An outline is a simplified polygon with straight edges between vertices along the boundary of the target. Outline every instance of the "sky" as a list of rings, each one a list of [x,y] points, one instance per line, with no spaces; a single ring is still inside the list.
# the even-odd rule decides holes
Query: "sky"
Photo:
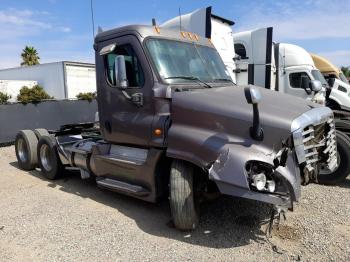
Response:
[[[287,1],[273,0],[218,0],[214,1],[178,0],[149,0],[145,1],[137,0],[92,0],[94,12],[95,27],[101,26],[104,30],[128,24],[151,24],[151,19],[155,17],[158,24],[178,15],[180,7],[182,13],[188,13],[200,8],[212,6],[214,14],[236,21],[233,27],[234,32],[256,29],[260,27],[273,26],[274,30],[274,41],[297,44],[309,51],[326,57],[338,66],[350,66],[350,0],[291,0]],[[90,4],[90,0],[0,0],[0,68],[5,68],[19,66],[21,61],[20,54],[25,45],[34,46],[38,51],[41,63],[67,60],[71,61],[94,62],[93,39]]]

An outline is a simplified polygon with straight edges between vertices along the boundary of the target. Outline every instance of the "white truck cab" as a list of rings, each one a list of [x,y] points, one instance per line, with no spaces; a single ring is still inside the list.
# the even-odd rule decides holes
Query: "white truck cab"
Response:
[[[307,51],[300,47],[295,45],[283,43],[273,43],[272,38],[273,28],[269,27],[234,34],[234,39],[235,53],[241,57],[236,63],[237,69],[237,84],[253,84],[277,91],[308,99],[323,104],[325,91],[327,84],[321,73],[317,70],[311,57]],[[315,80],[321,81],[322,86],[321,90],[315,93],[311,86],[315,84]]]
[[[328,82],[331,87],[331,92],[329,97],[330,101],[330,107],[333,109],[337,110],[341,109],[343,110],[350,111],[350,85],[336,78],[332,78],[328,80]]]
[[[350,111],[350,85],[348,81],[340,69],[338,68],[325,58],[321,56],[313,54],[310,54],[316,66],[320,71],[328,82],[329,86],[331,87],[331,91],[329,97],[329,106],[333,109],[338,110],[342,109],[343,110]]]

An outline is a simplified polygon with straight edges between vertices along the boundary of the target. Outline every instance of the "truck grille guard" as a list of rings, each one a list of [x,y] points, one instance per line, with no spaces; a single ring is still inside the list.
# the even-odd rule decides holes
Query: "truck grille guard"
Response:
[[[306,184],[310,178],[311,175],[316,181],[319,168],[325,169],[331,171],[335,170],[337,166],[337,158],[336,135],[334,120],[332,111],[328,108],[324,107],[322,108],[315,108],[305,113],[293,121],[292,126],[293,140],[296,154],[299,165],[303,167],[304,175],[307,175]]]

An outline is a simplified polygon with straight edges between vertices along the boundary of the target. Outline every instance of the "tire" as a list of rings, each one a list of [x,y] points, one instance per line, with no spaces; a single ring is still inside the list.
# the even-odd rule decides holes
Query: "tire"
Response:
[[[346,134],[346,135],[350,134],[350,120],[348,119],[335,119],[335,126],[336,130],[338,130]]]
[[[42,136],[50,136],[49,132],[45,129],[41,128],[37,129],[35,129],[34,132],[37,137],[38,141]]]
[[[320,184],[331,185],[341,182],[346,179],[346,178],[350,173],[350,139],[342,132],[337,130],[336,133],[337,137],[337,141],[338,159],[339,164],[337,169],[331,173],[322,173],[322,170],[318,176],[318,181]]]
[[[15,150],[18,163],[20,168],[24,170],[29,171],[35,169],[35,168],[37,164],[37,148],[38,140],[36,136],[33,131],[29,130],[22,130],[18,132],[18,133],[15,140]]]
[[[194,191],[194,171],[193,166],[183,161],[178,160],[174,160],[171,165],[170,178],[170,206],[172,217],[173,222],[176,228],[182,230],[191,230],[195,229],[198,224],[199,220],[199,215],[197,202],[195,198]]]
[[[54,137],[48,136],[42,136],[39,141],[38,144],[37,151],[37,155],[39,167],[40,167],[42,172],[47,179],[53,180],[58,178],[61,177],[64,171],[64,167],[60,160],[57,149],[57,143]]]
[[[340,110],[341,108],[339,104],[335,101],[331,99],[330,98],[327,102],[326,100],[326,106],[332,109],[333,110]]]

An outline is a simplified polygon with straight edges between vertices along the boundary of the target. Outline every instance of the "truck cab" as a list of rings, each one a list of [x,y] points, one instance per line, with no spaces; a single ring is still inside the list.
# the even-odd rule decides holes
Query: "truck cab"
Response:
[[[237,63],[237,68],[247,69],[249,70],[242,70],[237,75],[238,83],[242,84],[249,83],[302,98],[322,104],[325,104],[325,92],[328,85],[315,66],[311,57],[306,50],[298,46],[284,43],[273,43],[272,38],[273,28],[269,27],[234,34],[236,52],[241,58]],[[319,89],[313,90],[316,84],[315,80],[321,82]]]
[[[315,65],[322,74],[327,81],[331,89],[329,96],[329,101],[328,106],[335,110],[341,110],[350,111],[350,86],[349,82],[344,75],[341,70],[334,65],[328,60],[325,58],[315,54],[310,54],[315,64]]]
[[[236,66],[235,73],[236,84],[241,85],[253,84],[264,88],[287,94],[320,104],[329,106],[329,99],[330,89],[328,83],[320,72],[315,66],[309,54],[302,48],[295,45],[273,42],[273,27],[262,28],[233,34],[232,28],[218,23],[215,30],[220,31],[220,27],[225,28],[224,32],[232,32],[228,38],[228,33],[217,38],[216,34],[210,34],[211,41],[220,55],[222,59],[235,61]],[[350,165],[345,161],[340,161],[340,159],[348,159],[350,156],[350,146],[347,135],[348,128],[344,129],[344,123],[348,127],[349,123],[342,121],[337,121],[338,127],[338,132],[339,160],[341,167],[332,173],[327,172],[320,175],[318,181],[322,183],[336,183],[343,180],[350,172]],[[208,21],[213,21],[214,15],[210,15],[203,10],[211,10],[211,8],[203,8],[195,11],[189,14],[179,16],[168,21],[163,24],[165,27],[178,28],[180,27],[186,30],[195,30],[194,32],[207,37],[200,28],[207,28]],[[230,52],[223,52],[222,48],[231,38],[232,33],[234,38],[231,42],[235,50]],[[343,100],[347,97],[343,95]]]
[[[29,171],[38,165],[45,176],[50,179],[57,179],[67,167],[79,170],[81,177],[94,179],[99,187],[111,190],[150,202],[156,202],[163,196],[168,196],[173,221],[176,227],[182,230],[194,229],[198,225],[200,204],[204,196],[215,193],[261,201],[273,205],[279,213],[291,208],[301,195],[301,184],[305,185],[317,179],[320,169],[333,171],[337,168],[336,143],[333,114],[331,110],[298,98],[249,85],[238,86],[233,83],[225,64],[209,39],[190,32],[169,29],[156,26],[132,25],[102,32],[97,35],[94,43],[96,67],[97,95],[100,129],[98,134],[91,132],[91,126],[78,124],[65,126],[58,130],[49,132],[24,130],[18,133],[16,140],[16,153],[20,167]]]

